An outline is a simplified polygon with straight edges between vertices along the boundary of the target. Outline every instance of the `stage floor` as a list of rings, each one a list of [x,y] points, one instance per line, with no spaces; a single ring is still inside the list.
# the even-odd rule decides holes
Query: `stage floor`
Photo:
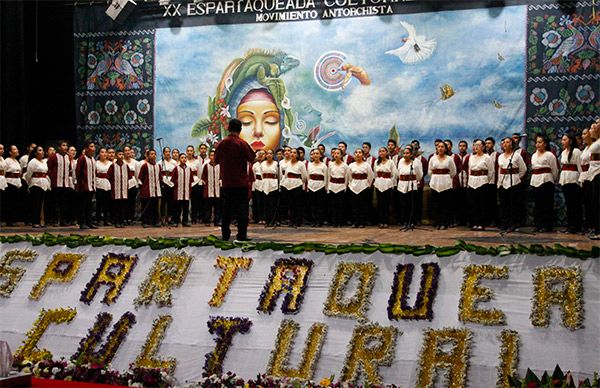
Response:
[[[250,224],[248,233],[250,238],[256,241],[268,241],[298,243],[303,242],[313,242],[333,244],[364,243],[391,243],[396,244],[445,246],[454,244],[458,240],[485,246],[504,244],[521,244],[528,245],[532,244],[553,245],[557,243],[581,249],[589,249],[593,246],[600,246],[600,241],[595,241],[581,235],[565,234],[559,232],[534,234],[530,232],[531,228],[525,228],[521,231],[508,234],[500,234],[498,229],[490,228],[485,231],[473,231],[464,227],[458,227],[440,231],[428,226],[405,232],[396,227],[381,229],[377,227],[367,227],[363,229],[356,229],[351,227],[337,228],[323,227],[319,228],[309,227],[292,228],[288,227],[266,228],[262,225]],[[146,228],[137,225],[119,229],[112,227],[100,227],[95,230],[81,230],[77,227],[49,227],[38,229],[23,226],[15,227],[0,227],[0,235],[27,234],[36,235],[44,233],[67,235],[71,234],[92,235],[99,235],[128,238],[157,237],[201,237],[211,235],[220,236],[220,228],[211,226],[174,227]],[[232,226],[232,236],[235,236],[236,229]]]

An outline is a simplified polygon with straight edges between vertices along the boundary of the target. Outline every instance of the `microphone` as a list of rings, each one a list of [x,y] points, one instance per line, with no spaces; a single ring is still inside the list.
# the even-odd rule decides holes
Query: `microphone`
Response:
[[[160,141],[164,139],[161,137],[158,138],[156,138],[156,141]]]

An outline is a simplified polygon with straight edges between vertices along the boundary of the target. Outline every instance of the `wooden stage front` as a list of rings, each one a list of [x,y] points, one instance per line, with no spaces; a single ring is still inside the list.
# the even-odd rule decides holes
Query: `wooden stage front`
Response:
[[[364,243],[391,243],[396,244],[445,246],[454,244],[457,239],[470,243],[487,246],[503,244],[521,244],[528,245],[532,244],[553,245],[557,243],[581,249],[589,249],[593,246],[600,246],[600,241],[594,241],[582,235],[565,234],[557,232],[551,233],[531,233],[531,228],[524,228],[520,231],[507,234],[500,234],[498,229],[490,228],[485,231],[473,231],[464,227],[458,227],[440,231],[428,226],[409,231],[402,231],[397,227],[390,227],[386,229],[381,229],[377,227],[367,227],[363,229],[356,229],[351,227],[337,228],[323,227],[319,228],[309,227],[292,228],[288,227],[266,228],[262,225],[250,224],[248,236],[255,241],[268,241],[297,243],[302,242],[313,242],[333,244]],[[176,227],[145,228],[136,225],[120,229],[112,227],[100,227],[94,230],[81,230],[77,227],[50,227],[34,229],[30,227],[0,227],[0,235],[28,234],[35,235],[43,233],[48,233],[66,235],[72,234],[91,235],[98,235],[127,238],[158,237],[201,237],[211,235],[220,236],[220,228],[211,226],[195,225],[186,228]],[[232,236],[235,236],[235,225],[232,229]]]

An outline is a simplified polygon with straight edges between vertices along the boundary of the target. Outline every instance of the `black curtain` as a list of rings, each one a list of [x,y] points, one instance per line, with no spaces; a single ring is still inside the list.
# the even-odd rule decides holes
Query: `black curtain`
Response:
[[[73,8],[60,1],[0,1],[0,142],[6,146],[16,143],[22,154],[25,144],[32,141],[42,145],[53,145],[59,139],[75,140],[75,119],[72,48],[73,36]]]

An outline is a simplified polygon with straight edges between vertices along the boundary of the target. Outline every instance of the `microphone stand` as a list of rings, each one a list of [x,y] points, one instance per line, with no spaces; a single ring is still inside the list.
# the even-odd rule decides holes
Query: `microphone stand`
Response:
[[[158,141],[160,150],[162,155],[161,160],[162,167],[160,183],[161,189],[162,189],[163,185],[163,178],[162,173],[167,170],[166,169],[166,164],[164,158],[164,151],[163,138],[157,138],[156,140]],[[169,228],[170,228],[170,224],[168,221],[168,214],[162,215],[161,213],[161,219],[164,215],[164,224]],[[165,200],[163,196],[161,195],[161,199],[160,200],[161,202]],[[161,206],[163,205],[159,206],[159,210],[163,207]],[[161,190],[161,194],[162,194],[162,190]]]

